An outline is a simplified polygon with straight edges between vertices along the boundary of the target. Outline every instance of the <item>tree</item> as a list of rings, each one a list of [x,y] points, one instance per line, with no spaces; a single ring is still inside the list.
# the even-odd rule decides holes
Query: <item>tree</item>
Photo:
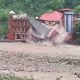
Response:
[[[80,4],[80,0],[65,0],[65,6],[63,7],[74,8],[78,5]]]
[[[65,0],[52,0],[52,1],[51,5],[53,9],[58,9],[56,10],[63,8],[65,3]]]
[[[75,7],[75,12],[79,14],[80,14],[80,5],[79,5]]]
[[[6,21],[9,15],[9,11],[11,10],[8,9],[0,9],[0,21]]]

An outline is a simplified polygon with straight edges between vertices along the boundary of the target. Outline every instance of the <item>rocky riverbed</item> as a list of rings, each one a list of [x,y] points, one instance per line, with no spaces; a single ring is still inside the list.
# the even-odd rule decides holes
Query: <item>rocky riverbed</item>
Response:
[[[9,70],[19,72],[19,71],[30,72],[57,72],[55,71],[60,72],[67,72],[67,71],[71,73],[74,73],[79,71],[80,69],[80,57],[74,57],[76,58],[72,57],[68,57],[58,56],[57,57],[45,56],[33,55],[29,53],[25,54],[27,53],[21,53],[13,51],[2,51],[4,50],[0,51],[0,70]]]
[[[31,77],[32,75],[34,79],[37,80],[63,80],[61,79],[66,80],[80,80],[80,46],[67,45],[57,46],[42,46],[34,45],[23,43],[0,43],[0,74],[5,74],[3,73],[12,75],[15,74],[15,75],[20,77],[22,76],[26,76]]]

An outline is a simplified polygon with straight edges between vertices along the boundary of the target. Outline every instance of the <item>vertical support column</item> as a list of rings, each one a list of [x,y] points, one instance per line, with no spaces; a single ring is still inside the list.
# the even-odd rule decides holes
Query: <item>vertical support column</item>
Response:
[[[64,21],[65,33],[66,33],[65,37],[65,41],[70,41],[70,43],[73,39],[73,32],[74,34],[73,29],[73,21],[74,13],[72,12],[65,12],[64,15]]]
[[[65,31],[68,32],[72,33],[73,31],[73,21],[74,13],[72,12],[65,12],[64,15],[64,21]]]

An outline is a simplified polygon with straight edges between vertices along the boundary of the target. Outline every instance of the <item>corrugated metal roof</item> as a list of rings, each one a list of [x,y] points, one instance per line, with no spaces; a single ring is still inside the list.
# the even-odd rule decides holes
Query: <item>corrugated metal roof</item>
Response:
[[[47,36],[47,35],[51,30],[52,29],[48,29],[46,25],[41,22],[37,20],[32,17],[29,17],[29,20],[32,25],[38,33],[43,34],[45,35],[43,36]]]

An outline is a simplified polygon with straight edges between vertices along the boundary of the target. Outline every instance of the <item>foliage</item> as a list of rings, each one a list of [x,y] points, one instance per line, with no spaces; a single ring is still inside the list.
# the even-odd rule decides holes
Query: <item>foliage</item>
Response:
[[[79,3],[80,5],[80,0],[0,0],[0,9],[4,9],[7,10],[5,9],[13,10],[17,12],[28,12],[26,13],[30,14],[34,16],[39,15],[43,13],[48,10],[52,10],[64,8],[68,7],[71,8],[75,8]]]
[[[80,21],[78,21],[74,30],[75,30],[75,32],[76,38],[80,38]]]
[[[65,0],[53,0],[51,4],[53,9],[60,9],[64,7]]]
[[[0,21],[6,21],[9,15],[9,11],[11,10],[8,9],[0,9]]]
[[[5,75],[0,75],[0,80],[35,80],[32,78],[25,78],[27,77],[23,78],[22,78],[14,76],[7,75],[3,76]]]
[[[80,14],[80,5],[79,5],[75,7],[75,12],[79,14]]]
[[[73,8],[74,8],[78,5],[80,4],[80,0],[65,0],[65,4],[64,7]]]
[[[7,33],[8,33],[8,27],[6,26],[8,26],[6,21],[2,21],[4,22],[0,22],[0,38],[5,38]]]

